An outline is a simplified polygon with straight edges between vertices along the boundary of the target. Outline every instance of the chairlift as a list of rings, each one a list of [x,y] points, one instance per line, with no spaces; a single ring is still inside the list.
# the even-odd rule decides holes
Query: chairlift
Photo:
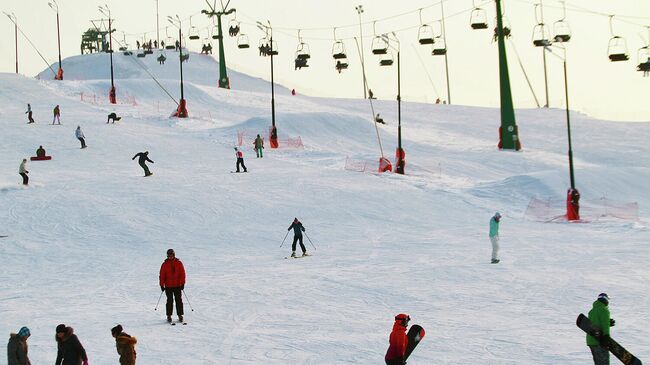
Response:
[[[295,70],[299,70],[304,67],[309,67],[308,62],[308,58],[301,57],[305,55],[299,52],[296,52],[295,61],[294,59]]]
[[[565,19],[566,17],[566,12],[565,1],[562,1],[563,7],[563,17],[559,20],[555,22],[553,26],[554,34],[554,38],[553,38],[555,42],[561,42],[559,43],[568,42],[571,38],[571,30],[568,23]]]
[[[240,33],[237,39],[237,44],[238,48],[243,49],[249,48],[249,39],[247,35]]]
[[[487,13],[483,8],[477,7],[474,3],[474,8],[471,12],[470,16],[470,20],[471,28],[475,30],[488,29],[487,17]]]
[[[394,62],[392,52],[386,52],[382,57],[380,60],[380,66],[389,66],[393,65]]]
[[[229,36],[233,37],[237,36],[240,31],[240,24],[237,20],[236,22],[236,18],[233,18],[229,23]]]
[[[608,56],[611,62],[627,61],[629,58],[627,47],[627,44],[625,39],[619,36],[615,36],[610,39],[608,46]]]
[[[265,38],[260,39],[258,48],[261,56],[267,56],[276,55],[278,54],[277,47],[277,43],[276,41],[270,42],[270,41],[267,37],[263,37]]]
[[[443,55],[447,54],[446,43],[443,36],[443,32],[442,21],[438,21],[439,25],[440,25],[438,33],[434,35],[434,43],[432,53],[432,55]]]
[[[346,57],[342,57],[344,58],[340,58],[336,59],[335,68],[340,74],[342,70],[348,69],[349,65],[348,61]]]
[[[298,30],[298,37],[299,43],[296,50],[296,59],[302,59],[306,60],[310,58],[310,50],[308,44],[303,42],[301,37],[300,34],[300,30]],[[305,67],[307,66],[302,66]]]
[[[196,28],[195,26],[191,26],[188,33],[189,35],[189,39],[192,40],[196,40],[200,39],[199,32],[198,28]]]
[[[538,47],[542,47],[550,45],[549,36],[549,31],[544,23],[540,23],[534,26],[533,33],[532,37],[534,46]]]
[[[377,22],[373,22],[373,32],[375,36],[372,42],[372,53],[376,55],[383,55],[387,54],[388,48],[389,45],[387,40],[383,37],[376,34],[375,27],[375,23]]]
[[[219,39],[219,29],[216,25],[212,27],[212,39]]]
[[[424,9],[419,9],[420,25],[421,23],[421,25],[418,31],[418,40],[421,45],[426,45],[435,43],[434,42],[434,36],[432,27],[423,23],[422,20],[422,10]]]
[[[332,47],[332,55],[335,60],[338,60],[347,58],[346,56],[346,52],[344,43],[336,38],[336,28],[334,28],[334,43]]]

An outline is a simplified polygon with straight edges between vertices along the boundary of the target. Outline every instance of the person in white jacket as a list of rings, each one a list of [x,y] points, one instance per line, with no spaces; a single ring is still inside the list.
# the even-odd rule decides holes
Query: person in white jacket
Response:
[[[27,159],[23,159],[20,165],[19,169],[19,173],[23,179],[23,185],[28,185],[28,183],[29,179],[27,174],[29,173],[26,169],[26,167]]]
[[[75,132],[75,136],[78,138],[81,143],[81,147],[82,149],[87,147],[85,143],[85,137],[82,131],[81,130],[80,126],[78,126]]]

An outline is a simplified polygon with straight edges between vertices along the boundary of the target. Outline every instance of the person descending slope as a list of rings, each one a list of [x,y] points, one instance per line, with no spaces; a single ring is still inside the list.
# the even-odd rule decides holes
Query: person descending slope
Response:
[[[303,243],[303,237],[302,232],[305,232],[305,229],[301,222],[295,217],[292,223],[288,229],[289,232],[292,228],[294,231],[294,236],[292,246],[292,252],[291,257],[297,257],[295,252],[296,248],[296,243],[299,242],[301,248],[304,256],[308,256],[306,249]]]
[[[175,253],[173,249],[167,249],[167,258],[161,266],[159,280],[161,291],[165,292],[167,297],[166,308],[167,321],[172,324],[172,316],[174,300],[175,299],[177,313],[179,321],[184,323],[183,318],[184,311],[182,297],[182,291],[183,291],[186,278],[183,264],[179,259],[175,257]]]
[[[406,314],[399,314],[395,317],[395,321],[389,339],[389,347],[385,356],[385,361],[386,365],[402,365],[406,364],[405,356],[408,343],[408,340],[406,332],[410,316]]]
[[[26,110],[25,114],[28,114],[28,120],[29,120],[27,124],[35,123],[34,122],[34,120],[32,116],[32,109],[30,104],[28,102],[27,107],[27,112]]]
[[[499,244],[499,224],[501,217],[500,213],[496,212],[494,216],[490,219],[489,228],[489,236],[492,246],[492,256],[491,263],[496,264],[500,262],[500,259],[498,258]]]
[[[144,152],[137,153],[132,159],[133,160],[137,157],[139,158],[138,162],[139,164],[143,169],[145,173],[145,177],[152,175],[152,173],[150,172],[148,167],[145,162],[147,161],[153,163],[155,162],[151,160],[148,157],[149,152],[148,151],[144,151]]]
[[[75,135],[77,139],[81,142],[81,149],[83,149],[87,147],[85,143],[85,137],[80,127],[79,125],[75,131]]]
[[[136,357],[135,344],[137,343],[137,339],[124,332],[122,326],[119,324],[111,329],[111,335],[115,338],[116,344],[117,352],[120,356],[119,361],[120,365],[136,365]]]
[[[237,147],[234,147],[234,149],[236,153],[236,159],[237,157],[236,164],[236,172],[240,172],[240,165],[241,165],[244,171],[242,172],[247,172],[247,169],[244,163],[243,154]]]

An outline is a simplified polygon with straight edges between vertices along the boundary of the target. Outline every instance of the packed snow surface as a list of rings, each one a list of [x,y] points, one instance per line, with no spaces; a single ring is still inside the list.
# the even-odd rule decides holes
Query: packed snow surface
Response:
[[[523,148],[521,152],[498,151],[499,109],[402,103],[402,133],[407,175],[375,172],[380,151],[368,101],[291,96],[287,88],[276,87],[276,121],[281,140],[300,137],[305,147],[271,149],[268,144],[271,99],[269,83],[230,71],[232,90],[217,88],[218,64],[208,57],[192,54],[184,72],[184,91],[190,119],[170,118],[180,94],[177,54],[168,51],[165,66],[152,58],[127,57],[115,52],[118,106],[106,104],[109,86],[108,55],[86,55],[64,60],[66,81],[52,81],[49,69],[38,79],[0,73],[0,207],[0,251],[4,262],[0,270],[0,325],[6,336],[24,326],[30,327],[29,352],[32,364],[45,364],[56,359],[55,328],[60,322],[72,327],[87,350],[91,365],[116,364],[118,356],[109,329],[118,323],[137,340],[137,364],[382,364],[395,313],[407,313],[428,332],[408,364],[588,364],[592,359],[575,319],[580,312],[587,313],[599,292],[608,292],[616,324],[611,335],[642,360],[650,359],[649,225],[650,123],[610,123],[571,113],[576,184],[585,202],[602,198],[640,204],[638,221],[588,215],[583,223],[545,222],[524,215],[532,197],[549,197],[562,202],[569,184],[565,111],[552,109],[516,110]],[[159,295],[158,274],[167,249],[174,248],[187,273],[185,307],[187,326],[169,326],[165,321],[165,297],[154,311]],[[397,106],[395,100],[376,100],[373,107],[388,123],[378,126],[384,154],[393,161],[397,140]],[[289,260],[292,232],[280,246],[294,216],[306,226],[305,244],[312,257]],[[491,265],[487,223],[496,210],[502,214],[500,264]],[[17,165],[33,154],[41,144],[53,160],[28,162],[30,186],[22,187]],[[242,148],[249,174],[233,174],[238,133],[246,135]],[[145,178],[133,155],[148,149],[154,176]],[[251,145],[257,132],[266,138],[264,158],[256,159]],[[366,172],[345,170],[346,160],[367,162]],[[60,104],[62,126],[50,126],[53,106]],[[73,133],[81,125],[89,147],[82,150]],[[26,103],[32,103],[36,124],[26,124]],[[114,110],[123,120],[106,125],[106,115]],[[152,74],[169,93],[169,97],[148,74]]]

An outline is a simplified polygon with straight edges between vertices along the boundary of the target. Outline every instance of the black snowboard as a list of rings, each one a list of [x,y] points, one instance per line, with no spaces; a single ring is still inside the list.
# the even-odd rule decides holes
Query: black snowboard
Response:
[[[608,347],[609,351],[620,360],[623,364],[630,365],[642,365],[642,362],[623,347],[610,337],[604,339],[598,336],[597,330],[592,324],[588,317],[581,313],[576,320],[576,325],[588,334],[596,338],[604,347]]]
[[[417,325],[412,325],[407,334],[408,344],[405,353],[404,360],[408,359],[409,356],[425,335],[425,330],[421,326]]]

